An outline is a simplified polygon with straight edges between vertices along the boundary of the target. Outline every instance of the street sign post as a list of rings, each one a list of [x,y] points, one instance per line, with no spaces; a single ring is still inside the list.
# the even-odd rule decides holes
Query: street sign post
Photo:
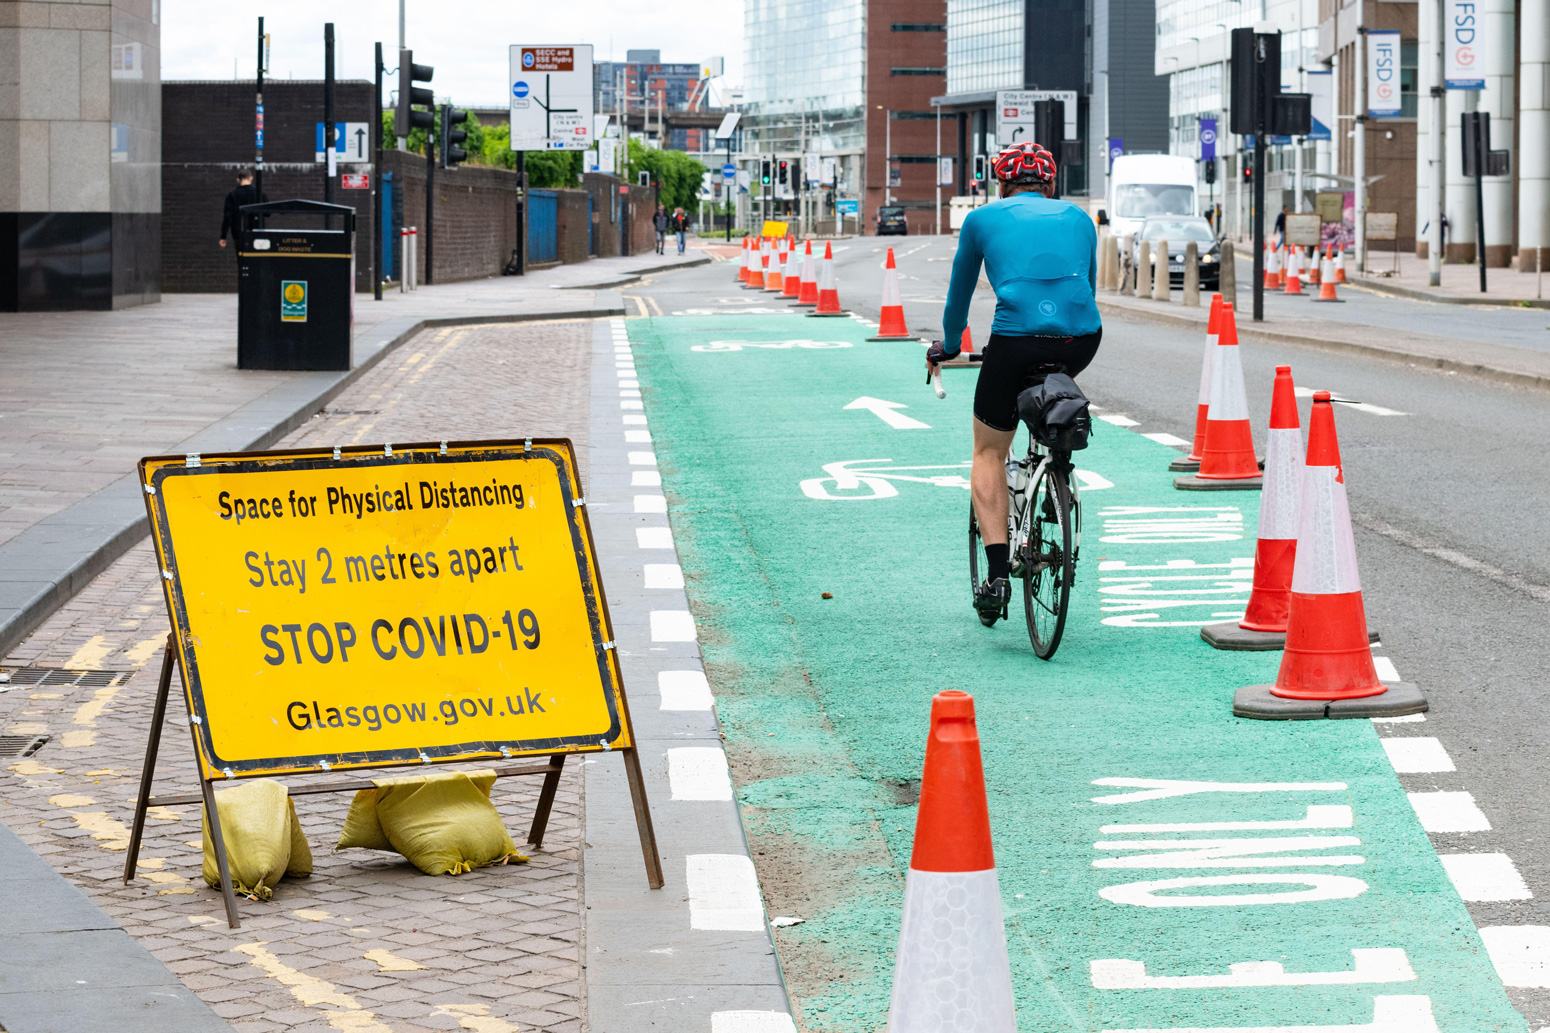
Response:
[[[546,150],[586,150],[592,147],[594,134],[593,54],[592,45],[556,46],[534,46],[512,45],[510,49],[510,148],[515,151]]]
[[[997,144],[1002,147],[1034,139],[1035,105],[1038,101],[1055,100],[1064,101],[1064,140],[1077,139],[1077,93],[1069,90],[999,90],[997,94]]]
[[[732,180],[736,178],[737,168],[735,164],[728,162],[723,165],[721,169],[722,177],[726,180]]]

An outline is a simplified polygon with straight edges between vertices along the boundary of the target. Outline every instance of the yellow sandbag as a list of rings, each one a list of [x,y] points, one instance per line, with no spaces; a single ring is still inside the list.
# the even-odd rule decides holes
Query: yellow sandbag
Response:
[[[273,780],[259,779],[227,789],[217,790],[215,796],[232,883],[236,892],[254,899],[269,900],[273,895],[273,888],[283,876],[306,876],[312,873],[312,857],[285,785]],[[203,877],[211,887],[219,887],[220,881],[207,816],[202,808],[203,834]]]
[[[392,846],[426,874],[461,874],[486,865],[513,860],[524,861],[489,798],[466,774],[456,773],[444,779],[404,780],[378,785],[376,809],[383,830]]]
[[[377,813],[378,788],[359,790],[353,800],[335,849],[361,848],[391,851],[395,849],[383,829]],[[461,774],[466,775],[488,798],[496,778],[494,769],[483,769],[464,773],[454,772],[438,772],[401,778],[373,780],[374,786],[413,784],[449,779]]]

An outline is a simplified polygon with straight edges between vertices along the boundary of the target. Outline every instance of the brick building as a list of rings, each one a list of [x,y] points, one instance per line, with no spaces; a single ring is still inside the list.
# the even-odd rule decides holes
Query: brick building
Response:
[[[869,233],[875,226],[875,211],[886,203],[904,207],[911,231],[930,232],[936,204],[937,116],[930,99],[943,92],[946,68],[946,0],[892,0],[870,4],[867,21],[867,54],[865,124],[866,153],[879,159],[866,161],[863,219]],[[948,188],[943,190],[942,229],[946,229]],[[949,142],[944,124],[944,149]]]

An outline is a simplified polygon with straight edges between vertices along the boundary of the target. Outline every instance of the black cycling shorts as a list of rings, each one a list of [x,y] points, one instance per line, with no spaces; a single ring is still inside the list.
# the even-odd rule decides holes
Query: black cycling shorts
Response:
[[[1098,350],[1102,334],[1101,328],[1092,334],[1073,337],[1036,336],[1007,336],[992,334],[985,348],[975,393],[973,412],[976,419],[995,430],[1006,432],[1015,431],[1018,425],[1017,397],[1024,389],[1042,381],[1039,366],[1058,366],[1068,375],[1074,377],[1088,366]]]

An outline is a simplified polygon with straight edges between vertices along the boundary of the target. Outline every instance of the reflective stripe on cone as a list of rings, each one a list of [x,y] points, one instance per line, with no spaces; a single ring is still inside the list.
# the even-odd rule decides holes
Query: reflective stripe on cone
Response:
[[[1301,265],[1302,257],[1300,248],[1289,248],[1287,256],[1287,269],[1284,286],[1284,293],[1288,295],[1299,295],[1303,294],[1301,280]]]
[[[765,290],[779,292],[783,290],[783,269],[786,258],[784,237],[778,242],[778,250],[774,251],[765,276]]]
[[[809,315],[817,316],[839,316],[847,314],[841,309],[838,299],[831,242],[825,242],[825,255],[819,265],[817,292],[817,310]]]
[[[750,265],[750,272],[747,287],[754,289],[763,289],[765,280],[764,273],[769,259],[768,246],[768,240],[761,238],[755,250]]]
[[[783,277],[783,297],[795,299],[799,294],[801,278],[800,271],[802,260],[794,240],[788,236],[788,242],[787,261]]]
[[[805,252],[802,264],[797,305],[802,306],[816,306],[818,301],[815,262],[812,250],[812,241],[809,237],[805,243]]]

